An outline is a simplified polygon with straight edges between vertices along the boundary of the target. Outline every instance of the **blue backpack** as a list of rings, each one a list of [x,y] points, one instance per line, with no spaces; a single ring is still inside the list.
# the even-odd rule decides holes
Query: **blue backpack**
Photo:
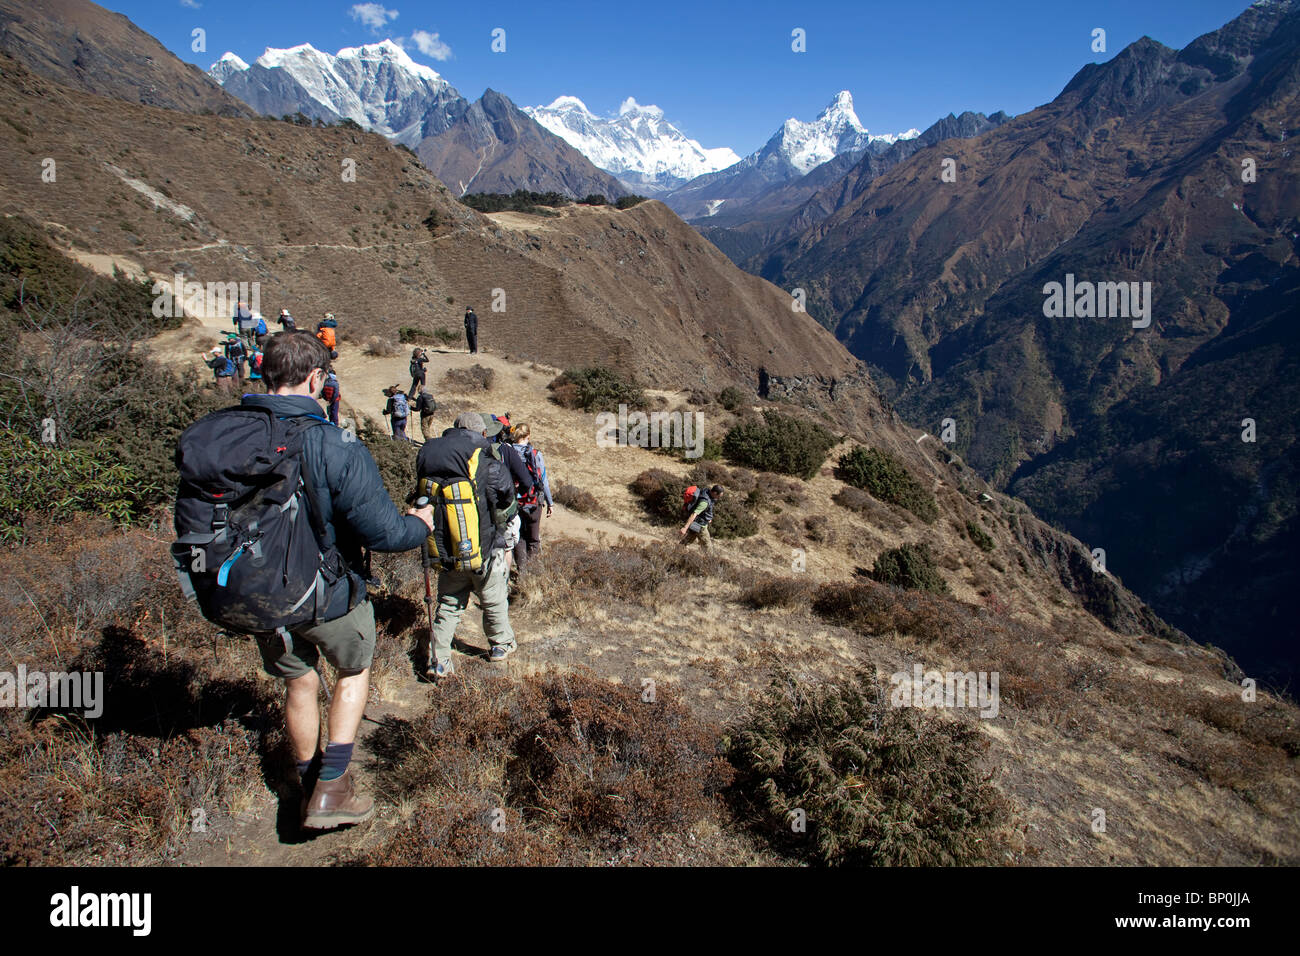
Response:
[[[268,330],[264,319],[259,317],[256,329],[256,335],[266,335]]]

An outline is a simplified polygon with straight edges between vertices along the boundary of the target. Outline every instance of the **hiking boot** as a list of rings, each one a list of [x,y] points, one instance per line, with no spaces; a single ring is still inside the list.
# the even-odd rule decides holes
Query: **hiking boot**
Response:
[[[442,661],[435,661],[426,669],[426,676],[432,679],[440,679],[454,675],[455,671],[454,666],[450,659]]]
[[[492,647],[489,654],[489,661],[494,663],[503,662],[516,648],[516,646],[500,644]]]
[[[370,819],[374,813],[373,798],[357,793],[350,769],[335,780],[318,780],[307,805],[303,827],[309,829],[332,829],[342,825],[358,824]]]

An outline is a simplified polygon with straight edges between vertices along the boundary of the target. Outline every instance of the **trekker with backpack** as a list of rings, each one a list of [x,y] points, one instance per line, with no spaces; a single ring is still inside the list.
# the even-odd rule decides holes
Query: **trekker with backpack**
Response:
[[[330,369],[327,373],[322,389],[321,399],[326,403],[328,415],[330,422],[337,426],[339,422],[339,411],[341,399],[341,388],[334,370]]]
[[[256,336],[257,320],[253,312],[251,312],[245,303],[241,301],[237,305],[233,319],[233,323],[237,330],[238,336],[249,350],[256,344]]]
[[[427,353],[423,349],[417,348],[412,351],[409,369],[411,376],[411,384],[407,395],[418,396],[426,383],[426,371],[425,366],[429,360]]]
[[[249,382],[260,384],[263,378],[261,370],[264,354],[260,348],[255,348],[249,358],[248,369],[248,373]]]
[[[297,765],[303,827],[323,830],[365,821],[374,814],[374,800],[358,792],[348,766],[366,702],[375,640],[374,610],[364,585],[362,549],[397,552],[419,547],[434,525],[430,507],[400,512],[390,501],[375,463],[364,444],[324,421],[317,401],[329,362],[327,351],[309,332],[277,333],[268,340],[262,369],[270,394],[244,396],[242,404],[214,412],[187,428],[178,442],[176,461],[180,475],[172,556],[184,592],[198,603],[203,616],[227,631],[254,635],[267,673],[286,681],[285,722]],[[320,750],[319,679],[315,666],[322,652],[339,674],[328,712],[328,739]]]
[[[384,390],[384,394],[388,396],[388,401],[384,409],[384,414],[389,416],[392,429],[392,438],[395,440],[410,441],[405,431],[410,412],[410,403],[405,393],[398,384]]]
[[[205,353],[204,364],[213,370],[215,386],[219,392],[233,393],[235,389],[235,364],[224,354],[221,346],[217,346]]]
[[[472,309],[467,307],[465,314],[464,322],[469,354],[478,354],[477,336],[478,321],[476,315]]]
[[[714,505],[723,498],[725,490],[716,484],[707,490],[692,485],[685,490],[683,510],[687,521],[680,531],[682,545],[689,545],[699,540],[706,551],[712,551],[712,544],[708,526],[714,519]]]
[[[296,330],[296,321],[292,316],[287,309],[282,308],[276,322],[281,325],[283,331],[292,331]]]
[[[268,328],[264,317],[259,313],[253,313],[256,320],[255,335],[255,344],[258,349],[263,349],[268,332]]]
[[[318,324],[316,336],[331,353],[331,358],[337,358],[337,322],[334,317],[333,313],[326,313],[322,321]]]
[[[420,429],[424,441],[430,441],[433,437],[434,425],[433,414],[437,409],[437,402],[427,389],[421,389],[413,406],[414,410],[420,414]]]
[[[509,430],[509,442],[523,463],[532,481],[532,487],[518,502],[521,519],[520,538],[514,549],[514,563],[520,575],[525,573],[528,562],[539,554],[541,545],[542,501],[546,504],[546,518],[553,515],[553,500],[544,458],[541,452],[531,444],[530,427],[527,423],[518,423]]]
[[[224,345],[224,355],[234,363],[235,371],[235,383],[241,387],[244,379],[244,368],[248,353],[248,349],[244,342],[235,334],[229,334]]]
[[[483,630],[490,644],[489,661],[503,662],[518,646],[509,620],[508,585],[503,530],[517,511],[512,481],[505,467],[491,455],[485,431],[485,416],[466,411],[439,437],[424,444],[417,458],[418,493],[435,501],[434,528],[425,547],[426,591],[429,567],[438,568],[436,617],[432,620],[427,675],[438,680],[454,673],[451,654],[455,630],[473,592],[483,609]]]

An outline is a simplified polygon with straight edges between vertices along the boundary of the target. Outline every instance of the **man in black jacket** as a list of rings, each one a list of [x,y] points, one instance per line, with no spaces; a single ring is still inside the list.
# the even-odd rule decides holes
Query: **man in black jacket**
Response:
[[[469,354],[476,354],[478,350],[477,345],[477,332],[478,322],[477,317],[472,308],[467,308],[465,313],[464,322]]]
[[[491,645],[489,659],[494,662],[504,661],[517,647],[509,617],[504,528],[517,511],[513,482],[507,469],[491,455],[490,443],[484,434],[484,417],[472,412],[462,413],[442,436],[425,443],[416,460],[417,477],[441,482],[469,476],[469,463],[478,451],[475,480],[478,493],[480,546],[486,562],[479,572],[440,569],[438,579],[438,605],[432,629],[427,674],[434,679],[454,674],[451,653],[455,630],[472,593],[478,597],[483,610],[483,630]]]
[[[275,633],[257,636],[266,671],[287,681],[286,723],[305,793],[310,793],[304,812],[304,827],[323,828],[361,822],[373,815],[373,799],[357,792],[348,766],[368,695],[370,667],[375,644],[375,612],[365,593],[363,549],[396,552],[419,547],[433,526],[432,509],[408,510],[404,515],[392,504],[369,450],[349,433],[325,422],[305,433],[301,460],[323,535],[322,546],[336,545],[348,566],[348,573],[330,593],[324,623],[295,629],[288,643]],[[243,404],[268,407],[281,417],[305,416],[322,417],[318,401],[330,362],[329,351],[307,331],[282,332],[269,337],[263,360],[263,374],[269,394],[246,394]],[[321,651],[339,672],[328,716],[329,739],[323,754],[319,751],[319,680],[315,666]],[[315,785],[310,780],[318,763]],[[360,601],[347,610],[359,594]]]

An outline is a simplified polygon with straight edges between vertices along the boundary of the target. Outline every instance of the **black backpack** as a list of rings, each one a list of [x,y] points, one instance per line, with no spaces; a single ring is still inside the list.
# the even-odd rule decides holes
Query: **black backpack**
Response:
[[[284,636],[293,627],[321,621],[333,586],[349,573],[339,552],[333,546],[323,550],[324,530],[317,525],[319,511],[309,506],[312,492],[299,457],[307,430],[328,422],[317,415],[278,417],[268,408],[243,405],[214,412],[188,427],[177,443],[176,464],[181,476],[175,512],[176,540],[170,550],[185,596],[197,601],[204,618],[228,630],[243,633],[279,631]]]

